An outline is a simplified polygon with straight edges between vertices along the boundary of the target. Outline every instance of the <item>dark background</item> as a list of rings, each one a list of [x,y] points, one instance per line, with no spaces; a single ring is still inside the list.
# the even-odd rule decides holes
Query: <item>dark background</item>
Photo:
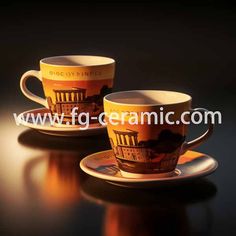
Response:
[[[193,1],[189,4],[183,2],[173,1],[156,4],[136,2],[86,2],[82,1],[77,3],[31,4],[26,3],[8,4],[1,6],[0,24],[1,34],[0,40],[1,54],[1,78],[6,86],[2,87],[4,96],[12,95],[19,101],[27,102],[19,92],[19,81],[21,74],[30,69],[38,69],[39,60],[49,56],[69,54],[82,54],[103,55],[115,58],[117,63],[115,90],[134,89],[169,89],[186,92],[192,95],[197,105],[213,106],[222,110],[228,100],[233,99],[235,84],[234,66],[235,38],[235,8],[231,5],[210,1]]]
[[[49,3],[37,2],[37,4],[19,3],[9,3],[1,4],[0,25],[0,60],[1,82],[0,88],[1,96],[1,114],[11,117],[12,112],[20,112],[30,108],[37,108],[38,105],[30,101],[21,94],[19,87],[20,76],[27,70],[39,68],[39,60],[45,57],[70,54],[85,54],[109,56],[116,60],[116,77],[114,87],[114,91],[136,89],[157,89],[174,90],[189,93],[193,98],[193,107],[203,107],[213,110],[218,110],[222,112],[223,124],[216,126],[216,130],[212,138],[197,150],[213,155],[219,162],[219,169],[210,179],[216,187],[217,193],[212,203],[214,223],[211,229],[212,235],[227,233],[227,235],[235,235],[236,202],[235,179],[235,135],[236,131],[235,118],[236,83],[235,76],[236,32],[236,8],[224,1],[165,1],[157,3],[141,2],[83,2],[71,3],[67,0],[66,3]],[[42,95],[41,84],[33,79],[30,87],[34,92]],[[190,137],[195,136],[199,133],[202,127],[193,127]]]

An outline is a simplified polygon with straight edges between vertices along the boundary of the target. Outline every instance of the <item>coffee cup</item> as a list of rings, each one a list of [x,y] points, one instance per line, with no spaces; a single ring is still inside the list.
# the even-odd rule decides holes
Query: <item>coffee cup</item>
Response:
[[[192,97],[186,94],[173,91],[149,90],[134,90],[132,91],[125,91],[109,94],[104,97],[104,103],[105,119],[107,123],[107,128],[110,141],[113,152],[116,159],[122,175],[131,178],[137,178],[157,176],[164,177],[173,175],[180,156],[190,149],[194,148],[199,145],[211,135],[213,128],[211,117],[207,116],[207,123],[209,127],[205,133],[192,141],[186,142],[187,131],[190,121],[191,114],[195,111],[205,114],[207,110],[203,108],[192,109],[191,106]]]
[[[52,114],[56,114],[59,116],[63,116],[63,123],[67,124],[71,124],[72,120],[72,112],[76,107],[76,114],[80,114],[81,112],[85,112],[89,113],[89,117],[96,117],[103,112],[103,98],[106,94],[111,93],[113,83],[115,67],[115,61],[111,58],[98,56],[76,55],[72,55],[68,56],[58,56],[45,58],[40,61],[40,71],[34,70],[28,71],[22,75],[20,82],[20,88],[24,95],[31,100],[49,109]],[[26,81],[31,77],[35,77],[42,82],[45,98],[42,98],[29,91],[26,85]]]

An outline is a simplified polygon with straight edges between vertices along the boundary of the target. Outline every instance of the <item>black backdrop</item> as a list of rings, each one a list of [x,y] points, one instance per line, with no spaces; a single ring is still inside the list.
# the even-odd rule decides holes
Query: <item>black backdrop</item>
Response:
[[[117,63],[115,90],[140,89],[168,89],[186,92],[192,94],[197,105],[213,106],[221,110],[226,101],[233,99],[235,85],[234,65],[235,39],[236,35],[235,26],[235,10],[232,6],[211,1],[205,1],[201,4],[194,3],[190,4],[175,1],[156,4],[136,2],[103,2],[97,3],[80,1],[76,3],[39,3],[35,4],[17,3],[9,3],[1,6],[0,24],[1,76],[4,86],[1,86],[1,95],[13,97],[19,101],[28,102],[19,91],[19,79],[22,73],[29,69],[37,69],[40,59],[48,56],[68,54],[84,54],[103,55],[114,57]],[[35,82],[36,90],[38,91],[39,84]]]

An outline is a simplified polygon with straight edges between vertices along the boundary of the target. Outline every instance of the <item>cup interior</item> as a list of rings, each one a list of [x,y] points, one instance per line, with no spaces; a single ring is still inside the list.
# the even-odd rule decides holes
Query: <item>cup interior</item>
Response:
[[[106,65],[111,64],[115,62],[114,59],[108,57],[96,56],[78,55],[67,55],[65,56],[58,56],[45,58],[40,61],[43,64],[47,64],[57,66],[91,66]]]
[[[191,96],[188,95],[183,93],[171,91],[155,90],[131,90],[133,91],[128,91],[118,92],[106,95],[104,98],[107,101],[118,104],[123,105],[129,105],[133,106],[138,105],[145,105],[149,106],[158,105],[162,105],[175,104],[187,102],[191,100]]]

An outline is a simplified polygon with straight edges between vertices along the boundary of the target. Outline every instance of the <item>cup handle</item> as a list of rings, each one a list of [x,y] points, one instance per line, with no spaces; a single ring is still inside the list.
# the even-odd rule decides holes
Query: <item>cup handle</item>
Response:
[[[22,76],[20,82],[20,87],[23,94],[28,98],[33,101],[42,105],[47,108],[48,108],[48,104],[46,99],[40,97],[34,94],[30,91],[28,89],[26,85],[26,81],[31,77],[35,77],[42,82],[42,78],[41,73],[40,71],[32,70],[25,72]]]
[[[198,146],[208,139],[211,135],[213,132],[214,125],[213,124],[211,116],[208,115],[207,120],[208,118],[208,127],[207,131],[197,138],[193,140],[188,142],[184,142],[183,147],[182,145],[181,155],[185,153],[187,150],[192,149]],[[194,108],[196,109],[192,109],[190,113],[192,113],[196,111],[203,113],[208,112],[208,110],[204,108]]]

